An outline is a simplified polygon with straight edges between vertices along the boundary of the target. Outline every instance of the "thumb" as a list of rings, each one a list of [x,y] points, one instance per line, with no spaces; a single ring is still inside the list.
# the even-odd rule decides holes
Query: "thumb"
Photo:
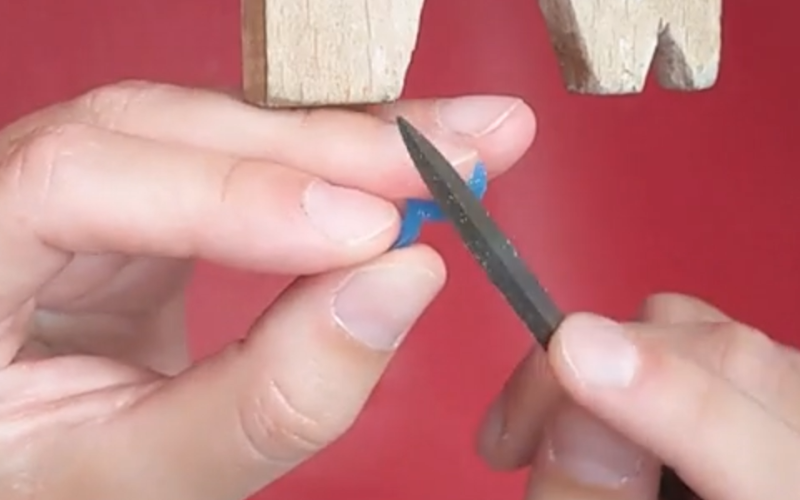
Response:
[[[653,324],[621,324],[589,314],[577,314],[566,319],[555,336],[548,353],[557,379],[576,402],[601,419],[621,434],[650,451],[671,467],[703,498],[710,500],[749,500],[791,497],[790,491],[797,491],[796,465],[800,459],[800,439],[793,428],[766,406],[705,365],[698,363],[656,338],[670,334],[670,326]],[[678,325],[687,336],[698,325]]]
[[[399,343],[443,285],[445,272],[440,256],[428,248],[419,246],[388,253],[363,266],[296,281],[255,325],[247,338],[160,387],[118,424],[127,427],[108,434],[133,462],[124,469],[153,475],[135,482],[153,491],[138,491],[136,498],[169,498],[175,500],[238,500],[246,498],[313,455],[347,431],[361,410]],[[109,475],[118,475],[119,465],[109,463]],[[132,444],[128,438],[134,431],[138,437]]]

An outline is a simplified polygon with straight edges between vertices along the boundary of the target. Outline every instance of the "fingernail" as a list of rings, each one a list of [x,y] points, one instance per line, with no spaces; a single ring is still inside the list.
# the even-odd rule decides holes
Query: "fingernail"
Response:
[[[483,450],[489,450],[496,447],[503,440],[505,432],[505,425],[503,411],[502,399],[497,399],[491,405],[487,411],[480,428],[479,437],[479,447]]]
[[[584,485],[614,488],[620,487],[639,475],[642,469],[644,455],[641,449],[582,410],[572,408],[559,414],[549,429],[548,440],[548,459],[550,466],[554,466],[568,478]]]
[[[635,345],[627,339],[622,326],[612,320],[590,314],[581,314],[570,317],[563,323],[560,333],[560,344],[563,356],[574,376],[583,383],[600,387],[621,388],[628,386],[634,380],[639,364],[639,357]]]
[[[518,98],[503,96],[468,96],[457,98],[440,100],[437,105],[439,122],[442,126],[456,133],[476,137],[480,137],[490,133],[500,127],[522,101]]]
[[[465,140],[455,140],[451,135],[439,130],[428,130],[420,127],[435,147],[454,167],[465,179],[472,174],[479,159],[478,151],[471,144],[465,144]],[[385,130],[385,139],[402,157],[406,159],[408,168],[414,172],[414,168],[405,146],[398,131],[396,123],[386,123]],[[412,178],[423,184],[416,173]]]
[[[314,226],[332,240],[348,244],[358,244],[373,239],[389,229],[399,217],[396,207],[389,202],[354,189],[335,186],[320,180],[315,180],[307,187],[302,200],[303,209]]]
[[[433,137],[432,141],[439,151],[465,179],[469,177],[475,169],[475,167],[478,162],[478,155],[476,150],[459,145],[444,141],[440,141]]]
[[[406,265],[378,265],[355,272],[348,278],[333,300],[333,315],[338,324],[356,340],[375,350],[390,351],[395,349],[441,288],[444,279],[425,268]]]

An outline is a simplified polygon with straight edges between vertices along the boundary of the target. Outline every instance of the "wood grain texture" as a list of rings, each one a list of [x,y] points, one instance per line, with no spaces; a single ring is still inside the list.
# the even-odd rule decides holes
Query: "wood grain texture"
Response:
[[[424,0],[242,0],[243,74],[245,98],[253,104],[274,107],[302,107],[367,104],[394,101],[401,95],[406,75],[416,43]]]
[[[722,0],[538,0],[550,33],[551,41],[561,65],[563,78],[568,89],[573,92],[595,94],[624,94],[637,93],[643,90],[649,68],[653,64],[659,84],[664,88],[687,91],[708,89],[716,83],[720,62]]]

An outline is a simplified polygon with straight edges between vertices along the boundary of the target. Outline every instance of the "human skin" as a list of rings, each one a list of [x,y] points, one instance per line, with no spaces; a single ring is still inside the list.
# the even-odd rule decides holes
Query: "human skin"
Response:
[[[489,463],[501,470],[533,465],[534,471],[528,488],[527,499],[656,500],[661,463],[669,464],[696,493],[705,500],[759,500],[769,498],[794,498],[800,490],[800,355],[795,348],[777,343],[756,329],[740,322],[700,298],[663,292],[644,300],[638,320],[624,324],[585,312],[568,317],[557,332],[546,354],[537,349],[523,361],[490,411],[480,435],[479,448]]]
[[[445,265],[426,245],[390,251],[399,227],[398,201],[424,193],[392,121],[400,113],[434,141],[466,177],[480,157],[493,178],[509,169],[532,143],[536,121],[526,103],[497,95],[405,102],[359,110],[278,111],[254,109],[225,94],[140,82],[108,86],[32,114],[0,131],[0,432],[0,499],[241,500],[296,467],[348,430],[402,339],[445,283]],[[637,321],[623,324],[586,313],[568,317],[546,353],[536,349],[523,361],[488,414],[478,445],[489,463],[498,468],[533,466],[528,499],[654,500],[661,462],[671,465],[705,500],[748,500],[796,497],[800,479],[800,385],[798,353],[697,298],[662,293],[647,300]],[[196,258],[255,272],[300,276],[232,346],[193,365],[186,349],[184,291]]]
[[[358,110],[279,111],[255,109],[225,94],[142,82],[128,82],[105,87],[25,117],[0,132],[0,409],[0,499],[139,500],[241,500],[264,487],[339,437],[351,425],[402,339],[445,282],[445,265],[432,249],[420,245],[388,252],[399,231],[398,200],[425,194],[393,122],[400,113],[427,134],[466,176],[480,157],[495,177],[518,160],[533,140],[535,124],[531,108],[513,97],[491,96],[404,102]],[[187,354],[184,318],[185,286],[196,258],[255,272],[300,276],[243,335],[243,340],[194,365]]]

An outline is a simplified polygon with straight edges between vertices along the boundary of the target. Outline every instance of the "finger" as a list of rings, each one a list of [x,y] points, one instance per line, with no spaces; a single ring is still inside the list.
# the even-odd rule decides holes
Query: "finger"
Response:
[[[638,317],[642,322],[669,325],[726,322],[732,321],[726,314],[714,306],[696,297],[678,293],[660,293],[649,296],[645,301]],[[698,349],[698,339],[694,331],[689,332],[693,335],[685,335],[684,330],[680,330],[663,341],[702,363],[705,354],[703,349]],[[661,490],[661,494],[667,499],[695,498],[694,493],[690,491],[671,469],[664,469]]]
[[[756,329],[740,323],[731,322],[727,323],[715,323],[695,324],[690,327],[674,327],[662,330],[653,329],[644,333],[652,344],[668,349],[694,362],[715,375],[728,381],[736,388],[766,407],[769,411],[793,425],[800,426],[800,376],[791,351]]]
[[[387,121],[394,122],[398,116],[404,117],[435,139],[439,139],[444,143],[450,141],[474,147],[480,157],[487,167],[487,172],[490,178],[500,174],[517,162],[530,146],[536,132],[536,123],[534,113],[524,101],[511,96],[495,96],[473,95],[460,97],[434,100],[409,100],[372,108],[372,113]],[[473,165],[467,164],[461,173],[471,173]]]
[[[529,465],[536,451],[541,455],[546,447],[542,440],[545,422],[563,399],[562,392],[547,363],[542,360],[542,351],[536,349],[515,371],[498,399],[488,413],[479,435],[479,451],[486,461],[495,468],[508,469]],[[680,294],[656,294],[643,304],[641,316],[643,320],[667,324],[700,321],[720,321],[727,317],[718,310],[698,299]],[[702,363],[719,370],[716,356],[725,351],[722,347],[727,338],[721,335],[697,335],[694,329],[687,335],[680,329],[666,335],[659,335],[657,340],[686,352]],[[603,494],[641,496],[646,492],[655,495],[658,464],[651,456],[644,456],[642,472],[631,484],[617,490],[608,490]],[[544,472],[532,483],[530,495],[549,494],[550,488],[582,488],[583,483],[577,473],[571,475],[562,472],[551,474]],[[743,365],[733,373],[745,374],[753,363],[737,363]],[[634,445],[620,442],[615,449],[631,449]],[[589,430],[600,432],[601,426],[587,424]],[[746,353],[744,345],[728,352]],[[798,399],[793,398],[775,399],[781,403]],[[593,456],[588,450],[584,455],[590,461]],[[784,391],[780,391],[775,395],[782,396]],[[758,382],[754,381],[751,385],[757,386]]]
[[[554,404],[542,405],[534,396],[542,396],[542,377],[532,377],[517,370],[507,385],[526,387],[527,391],[516,391],[515,404],[511,405],[511,421],[517,423],[505,437],[504,441],[492,440],[493,447],[486,447],[491,453],[482,453],[491,464],[510,456],[514,458],[513,466],[521,466],[527,464],[535,450],[537,456],[528,492],[529,499],[580,496],[584,498],[630,498],[641,500],[656,498],[660,473],[660,462],[571,402],[561,402],[562,407],[552,419],[548,429],[543,430],[540,414],[553,412]],[[641,320],[666,324],[703,321],[716,321],[726,318],[718,310],[702,301],[686,295],[663,293],[651,296],[644,303],[640,314]],[[666,343],[680,345],[687,340],[696,345],[696,335],[677,335],[682,337],[679,342],[674,335],[658,337]],[[550,372],[546,370],[537,371],[550,374],[548,387],[557,387]],[[521,392],[529,396],[526,402],[516,395]],[[512,442],[514,446],[500,446],[505,441]],[[504,401],[508,399],[506,388],[502,397]]]
[[[543,351],[537,347],[520,364],[510,378],[497,400],[491,405],[478,434],[478,451],[490,466],[499,469],[511,469],[529,465],[540,443],[545,423],[563,398],[563,393],[553,375]],[[689,296],[671,293],[651,295],[644,303],[639,314],[643,321],[671,324],[675,323],[724,320],[725,316],[715,308],[700,300]],[[680,334],[680,330],[677,336],[661,336],[659,340],[683,348],[690,353],[695,353],[700,360],[710,356],[707,347],[700,349],[698,344],[709,341]]]
[[[798,414],[797,396],[790,392],[795,389],[781,387],[781,381],[787,379],[783,370],[764,370],[773,360],[769,350],[770,344],[765,343],[762,335],[755,339],[748,328],[734,328],[739,333],[729,334],[715,323],[730,320],[724,313],[702,300],[682,294],[664,293],[651,296],[643,304],[640,315],[643,321],[668,325],[685,323],[710,322],[707,327],[690,329],[671,329],[668,334],[654,335],[654,340],[676,349],[752,393],[778,407],[785,407],[782,414]],[[537,350],[540,356],[529,355],[511,377],[498,401],[494,403],[479,434],[479,451],[486,461],[495,468],[508,469],[528,465],[541,440],[544,422],[556,406],[560,390],[547,363],[542,360],[541,351]],[[765,391],[766,386],[777,390]]]
[[[800,444],[796,431],[768,412],[764,407],[722,378],[670,350],[648,342],[648,332],[657,327],[645,325],[619,325],[609,320],[586,314],[578,314],[567,319],[557,333],[549,353],[558,379],[576,402],[603,419],[614,429],[653,452],[676,470],[699,495],[708,500],[751,500],[786,497],[800,486],[795,469],[800,457]]]
[[[492,404],[487,412],[478,435],[478,451],[487,463],[495,469],[506,470],[529,465],[540,442],[545,425],[563,399],[564,394],[555,378],[545,353],[540,347],[534,346],[530,353],[517,367],[503,388],[502,392]]]
[[[285,293],[252,330],[247,340],[226,350],[162,387],[106,432],[111,444],[133,460],[121,474],[118,467],[103,459],[96,477],[118,477],[122,474],[140,474],[140,470],[157,471],[159,481],[138,477],[134,482],[152,490],[140,492],[138,498],[216,500],[244,498],[273,481],[345,433],[360,412],[400,341],[444,283],[444,266],[438,255],[426,247],[414,247],[385,254],[376,260],[356,268],[302,280]],[[139,437],[134,444],[125,438],[133,432]]]
[[[402,102],[384,107],[370,107],[370,114],[343,109],[285,110],[263,110],[245,104],[227,95],[208,91],[140,82],[126,82],[94,90],[66,105],[55,108],[50,113],[40,113],[16,127],[18,133],[45,125],[65,123],[84,123],[134,135],[210,149],[237,156],[267,159],[319,176],[333,183],[358,188],[395,199],[419,196],[426,191],[409,158],[393,120],[396,115],[404,115],[434,142],[465,176],[471,172],[478,157],[484,161],[491,175],[504,171],[520,158],[533,140],[535,124],[532,110],[517,98],[502,96],[472,96],[464,98]]]
[[[655,500],[659,477],[659,464],[654,458],[626,439],[613,432],[595,418],[588,415],[566,399],[548,363],[543,350],[535,347],[513,373],[500,395],[489,410],[479,433],[478,449],[484,459],[493,467],[499,469],[511,469],[533,464],[534,470],[528,489],[527,499],[581,497],[579,498]]]
[[[650,322],[664,324],[699,323],[715,323],[732,321],[730,317],[714,306],[698,298],[687,295],[675,293],[659,293],[648,297],[643,304],[639,316],[643,322]]]
[[[250,268],[291,273],[313,273],[363,259],[384,250],[395,236],[398,218],[392,204],[354,190],[333,187],[310,176],[276,164],[203,153],[198,150],[141,139],[83,126],[75,126],[54,130],[29,138],[10,156],[0,170],[5,234],[33,237],[52,248],[85,253],[118,252],[179,257],[198,256]],[[8,243],[4,245],[23,253],[29,249]]]
[[[707,369],[731,382],[735,386],[793,425],[800,425],[800,373],[797,362],[799,358],[793,349],[777,343],[755,328],[736,322],[717,308],[697,298],[679,294],[658,294],[648,298],[642,310],[643,321],[666,325],[691,325],[690,328],[655,329],[652,341],[673,349]]]
[[[175,258],[198,257],[255,271],[294,274],[310,274],[364,260],[387,250],[396,236],[400,219],[393,204],[356,190],[332,186],[309,175],[277,164],[208,153],[179,145],[167,144],[79,125],[41,131],[19,141],[9,155],[0,161],[0,257],[0,324],[34,295],[41,285],[61,270],[75,252],[139,254]]]
[[[533,465],[533,470],[526,497],[528,500],[563,499],[581,498],[587,500],[657,500],[660,475],[660,462],[642,448],[612,429],[585,410],[570,402],[565,402],[549,424]]]

